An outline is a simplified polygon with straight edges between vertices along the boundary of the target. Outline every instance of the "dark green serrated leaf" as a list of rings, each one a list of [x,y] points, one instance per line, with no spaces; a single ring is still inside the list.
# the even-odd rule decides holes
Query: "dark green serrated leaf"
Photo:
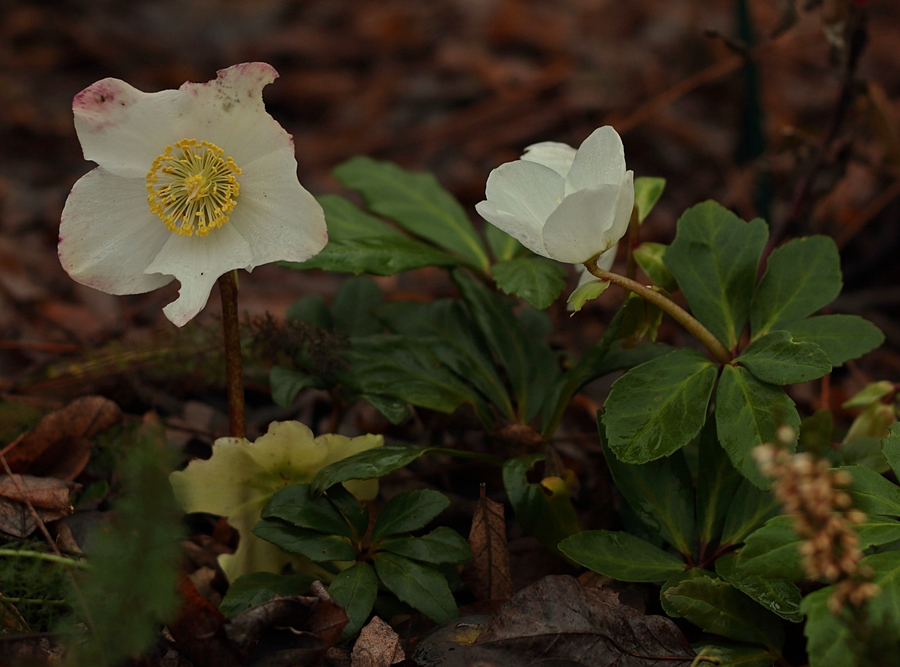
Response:
[[[810,416],[805,418],[801,423],[798,441],[798,447],[803,451],[811,452],[819,456],[826,456],[831,450],[834,432],[834,418],[832,412],[827,409],[820,409]]]
[[[723,579],[767,609],[784,619],[796,623],[802,622],[803,617],[800,612],[801,594],[800,589],[794,584],[786,580],[765,578],[737,570],[737,555],[730,554],[716,559],[716,574]]]
[[[744,478],[738,486],[727,513],[722,530],[721,545],[733,545],[740,544],[750,534],[779,512],[781,505],[773,493],[759,489],[748,480]]]
[[[869,516],[866,522],[855,527],[859,538],[860,547],[864,549],[874,546],[879,546],[900,540],[900,522],[886,517],[873,516]]]
[[[290,408],[295,398],[303,389],[315,387],[318,381],[315,377],[290,369],[279,366],[273,366],[270,371],[269,379],[273,401],[282,408]]]
[[[665,591],[672,587],[677,585],[684,581],[696,578],[705,577],[714,577],[716,573],[697,567],[691,567],[691,568],[678,573],[672,576],[663,583],[660,590],[659,598],[661,607],[670,618],[681,618],[681,614],[674,608],[670,605],[664,595]]]
[[[567,274],[564,266],[551,260],[539,257],[527,257],[500,261],[491,267],[492,276],[498,288],[504,293],[519,296],[536,308],[545,309],[556,299],[565,287]]]
[[[435,564],[454,563],[462,563],[473,556],[468,542],[455,531],[448,527],[442,526],[421,537],[405,537],[384,540],[380,546],[381,550],[388,551],[418,561]]]
[[[791,581],[802,579],[805,575],[799,550],[800,540],[793,526],[793,519],[788,516],[776,516],[767,521],[765,525],[755,531],[746,538],[745,543],[738,554],[737,567],[740,572],[768,578],[776,578]]]
[[[427,489],[400,492],[385,504],[374,525],[371,540],[376,541],[388,536],[414,531],[428,524],[450,505],[450,501],[448,497],[438,491]]]
[[[845,471],[852,477],[852,483],[848,490],[852,498],[855,507],[869,515],[876,515],[900,517],[900,487],[892,483],[870,468],[858,465],[841,467],[837,469]]]
[[[481,271],[486,272],[489,265],[489,259],[481,241],[459,202],[443,188],[432,174],[409,172],[389,162],[380,162],[367,157],[360,156],[352,158],[335,168],[334,175],[342,184],[361,193],[369,209],[394,221],[409,231],[465,258]]]
[[[788,331],[795,341],[815,343],[821,347],[829,357],[832,366],[839,367],[849,360],[856,359],[877,348],[884,342],[884,334],[872,323],[856,315],[833,314],[806,318],[785,325],[784,329]]]
[[[864,652],[861,642],[855,638],[854,628],[842,618],[831,613],[827,602],[833,590],[833,585],[806,595],[801,604],[801,611],[808,618],[803,631],[807,639],[807,652],[810,658],[810,664],[832,667],[863,667],[869,663],[860,663],[860,659]]]
[[[529,252],[524,247],[518,240],[491,224],[486,224],[483,230],[490,249],[497,261],[504,261]]]
[[[229,585],[227,593],[221,603],[219,609],[226,617],[232,617],[245,610],[263,603],[276,597],[298,596],[307,595],[311,584],[316,578],[306,574],[282,575],[266,572],[256,572],[240,576]]]
[[[567,304],[570,308],[573,315],[581,310],[586,302],[596,299],[605,292],[610,285],[608,281],[595,280],[586,282],[578,286],[567,298]]]
[[[658,534],[685,556],[692,554],[695,526],[694,491],[691,476],[681,451],[675,452],[669,456],[642,465],[626,464],[619,461],[608,448],[601,426],[601,440],[607,465],[618,488],[638,517],[647,527]]]
[[[723,580],[706,577],[699,577],[685,581],[668,589],[664,594],[670,604],[684,617],[707,632],[740,641],[760,644],[779,651],[784,642],[784,631],[778,617]]]
[[[279,519],[298,527],[333,535],[353,536],[351,526],[325,497],[312,498],[309,484],[293,484],[276,491],[264,507],[260,515],[263,519]]]
[[[543,460],[543,454],[508,459],[503,465],[502,471],[505,490],[515,513],[516,520],[523,528],[550,548],[555,549],[561,540],[580,531],[580,525],[567,492],[554,492],[542,484],[530,483],[527,478],[527,472],[539,461]]]
[[[314,562],[354,560],[358,554],[357,549],[344,538],[333,535],[326,535],[319,532],[294,526],[278,519],[262,519],[253,526],[252,532],[257,536],[277,546],[288,553],[305,556]]]
[[[393,397],[384,396],[376,394],[364,394],[360,394],[360,398],[367,401],[386,418],[393,424],[397,425],[403,422],[410,416],[411,412],[407,402]]]
[[[716,367],[700,353],[689,349],[679,349],[633,368],[614,383],[605,404],[606,410],[603,421],[611,448],[620,461],[631,463],[646,463],[677,451],[695,437],[705,423],[707,407],[717,375]]]
[[[680,558],[628,533],[601,530],[599,531],[585,531],[562,540],[559,545],[560,551],[577,563],[594,571],[621,581],[634,582],[650,582],[663,581],[684,570],[685,564]]]
[[[458,615],[457,606],[444,576],[436,570],[392,553],[378,552],[373,559],[377,575],[381,582],[399,599],[421,612],[438,624],[450,621]]]
[[[895,423],[889,427],[889,434],[881,442],[882,452],[895,475],[900,479],[900,423]]]
[[[342,632],[341,639],[345,640],[354,636],[361,630],[373,608],[378,590],[378,579],[372,566],[365,562],[357,562],[349,568],[337,574],[328,588],[328,592],[345,611],[349,619],[349,623]]]
[[[638,220],[641,224],[653,209],[660,198],[665,188],[666,183],[666,179],[659,177],[638,177],[634,179],[634,195],[635,205],[638,210]]]
[[[421,339],[428,338],[432,340],[431,349],[444,365],[477,389],[510,420],[515,419],[508,391],[498,373],[489,351],[459,302],[453,299],[442,299],[427,303],[400,301],[387,304],[377,311],[377,315],[395,332]]]
[[[727,517],[732,510],[732,500],[738,490],[742,479],[731,463],[730,459],[719,444],[716,434],[715,420],[709,419],[698,437],[698,470],[696,490],[696,506],[701,554],[710,546],[718,543]]]
[[[363,480],[380,478],[407,465],[424,454],[433,450],[429,447],[386,444],[382,446],[363,451],[324,467],[316,475],[310,485],[314,494],[320,494],[337,483],[356,479]]]
[[[793,240],[774,250],[768,258],[766,271],[757,288],[753,301],[750,314],[752,337],[755,339],[771,331],[785,328],[817,311],[835,299],[841,291],[842,285],[839,254],[836,245],[830,237],[812,236]]]
[[[645,242],[633,250],[633,256],[643,271],[649,276],[653,283],[671,293],[678,290],[678,284],[673,275],[665,265],[664,258],[667,246],[663,244],[651,242]]]
[[[759,218],[747,223],[714,201],[707,201],[688,209],[678,221],[676,237],[665,253],[664,262],[675,277],[691,308],[692,314],[709,329],[726,348],[732,349],[736,346],[749,315],[759,261],[768,236],[767,224]]]
[[[871,601],[868,607],[873,625],[889,625],[894,628],[894,634],[900,626],[900,551],[889,551],[882,553],[870,555],[861,560],[860,565],[871,569],[874,574],[873,582],[880,588],[880,594]]]
[[[777,430],[785,424],[798,433],[800,419],[793,401],[780,387],[760,381],[744,368],[726,365],[719,381],[715,399],[715,411],[718,437],[736,469],[760,488],[768,488],[772,481],[762,475],[751,455],[752,450],[758,445],[769,442],[777,442]],[[789,445],[790,452],[795,450],[795,442]]]
[[[808,342],[795,342],[787,331],[778,330],[757,338],[734,361],[745,367],[758,379],[775,385],[795,384],[819,378],[831,372],[832,366],[829,357],[818,345]]]
[[[372,315],[372,311],[384,302],[384,297],[380,288],[374,280],[365,276],[358,276],[345,279],[338,288],[332,301],[331,312],[335,327],[352,336],[364,336],[381,332],[383,327]]]
[[[353,534],[348,535],[353,540],[358,542],[368,530],[369,520],[369,514],[368,507],[360,502],[356,497],[341,484],[336,484],[328,489],[326,496],[327,500],[352,528]]]

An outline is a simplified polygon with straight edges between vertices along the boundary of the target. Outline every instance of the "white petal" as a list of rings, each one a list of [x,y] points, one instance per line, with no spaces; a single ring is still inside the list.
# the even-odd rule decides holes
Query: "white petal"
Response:
[[[583,263],[592,257],[611,248],[624,232],[615,237],[611,233],[616,213],[616,208],[620,187],[610,185],[604,185],[596,188],[578,191],[567,197],[548,220],[543,231],[544,243],[550,257],[555,260],[570,263]]]
[[[594,131],[579,147],[566,180],[565,191],[566,196],[576,191],[607,184],[620,185],[625,174],[624,148],[620,137],[612,127],[604,126]]]
[[[258,158],[279,149],[288,148],[293,152],[293,139],[266,111],[262,97],[262,89],[278,77],[278,73],[272,66],[265,63],[244,63],[218,71],[217,79],[204,83],[184,83],[178,91],[191,100],[191,138],[212,142],[222,148],[242,169]]]
[[[576,149],[564,143],[552,142],[543,142],[527,146],[521,159],[544,165],[552,169],[565,179],[571,167],[576,154]]]
[[[144,271],[166,243],[170,234],[164,223],[149,210],[143,180],[120,178],[101,168],[93,170],[76,182],[66,202],[62,215],[59,236],[59,256],[62,266],[72,278],[78,282],[111,294],[131,294],[147,292],[171,282],[172,276],[146,275]]]
[[[300,185],[296,175],[296,160],[292,149],[280,149],[258,159],[246,167],[240,179],[241,191],[228,225],[233,225],[250,245],[253,260],[246,268],[250,271],[256,266],[277,261],[305,261],[322,250],[328,239],[323,209],[311,194]]]
[[[634,206],[634,192],[633,171],[629,170],[626,173],[621,185],[616,203],[616,208],[613,223],[609,233],[610,237],[617,240],[623,237],[627,232]]]
[[[75,128],[86,159],[91,160],[116,175],[144,179],[151,166],[153,159],[164,151],[166,146],[186,136],[190,110],[190,99],[180,91],[168,90],[155,93],[145,93],[118,79],[108,78],[95,83],[76,95],[73,101]]]
[[[487,201],[478,204],[475,209],[487,220],[521,242],[532,251],[542,255],[546,255],[541,238],[541,230],[546,220],[559,204],[563,194],[564,181],[556,172],[540,164],[521,160],[504,164],[492,171],[487,181],[486,192]]]
[[[249,245],[234,227],[227,222],[220,228],[213,230],[205,237],[194,236],[188,237],[170,233],[169,238],[154,260],[146,269],[146,273],[159,273],[174,276],[181,284],[178,299],[164,307],[163,312],[177,326],[182,326],[195,316],[207,303],[212,286],[220,276],[230,270],[249,266],[253,260]]]
[[[619,243],[617,242],[614,246],[600,256],[597,261],[597,265],[599,269],[607,271],[611,269],[616,257]],[[579,272],[579,280],[576,289],[587,283],[600,280],[588,271],[583,264],[576,267]]]

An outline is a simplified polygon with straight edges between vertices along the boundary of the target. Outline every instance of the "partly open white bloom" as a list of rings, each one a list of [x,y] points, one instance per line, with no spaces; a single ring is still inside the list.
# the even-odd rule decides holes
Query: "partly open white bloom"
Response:
[[[595,130],[577,150],[563,143],[546,142],[529,146],[520,160],[504,164],[492,171],[487,182],[486,199],[475,207],[483,218],[517,239],[536,254],[566,263],[580,264],[612,249],[627,230],[634,203],[633,173],[625,168],[624,150],[620,137],[612,127],[606,126]]]
[[[181,327],[203,308],[218,277],[235,268],[250,270],[259,265],[281,260],[302,262],[319,252],[328,240],[322,208],[298,182],[292,137],[265,111],[261,90],[279,75],[266,63],[245,63],[218,72],[218,79],[203,84],[185,83],[179,89],[144,94],[121,80],[108,78],[93,84],[73,98],[75,127],[86,158],[100,165],[76,182],[63,210],[58,253],[63,267],[75,281],[115,295],[147,292],[177,279],[181,285],[178,299],[164,308],[167,318]]]
[[[203,512],[225,516],[230,524],[239,531],[240,541],[236,554],[219,556],[220,566],[231,581],[244,574],[260,571],[278,573],[290,562],[297,571],[313,572],[316,568],[309,560],[299,556],[292,556],[252,533],[252,528],[260,519],[261,510],[276,491],[291,484],[311,482],[319,470],[334,462],[383,444],[383,436],[367,435],[351,438],[335,434],[327,434],[314,438],[309,428],[296,421],[271,423],[267,433],[252,443],[244,438],[220,438],[214,443],[212,457],[207,460],[193,460],[185,470],[171,473],[170,482],[176,497],[186,512]],[[378,491],[378,480],[353,480],[343,484],[360,500],[373,500]]]

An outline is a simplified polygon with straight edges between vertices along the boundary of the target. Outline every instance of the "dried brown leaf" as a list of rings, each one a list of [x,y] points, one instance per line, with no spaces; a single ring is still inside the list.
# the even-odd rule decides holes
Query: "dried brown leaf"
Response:
[[[469,542],[473,555],[464,575],[465,581],[477,599],[508,599],[513,593],[503,505],[483,496],[479,500],[473,519]]]
[[[400,638],[390,625],[376,615],[362,630],[354,646],[351,657],[351,667],[389,667],[405,659],[405,654],[400,644]]]
[[[82,471],[90,456],[90,439],[120,421],[122,417],[121,409],[112,401],[99,396],[90,396],[80,398],[60,409],[46,415],[33,429],[5,447],[2,452],[13,473],[26,473],[37,476],[72,480]]]
[[[50,478],[39,478],[26,475],[3,475],[0,479],[0,531],[19,538],[25,538],[37,528],[37,520],[25,502],[29,501],[42,522],[48,522],[57,520],[73,512],[71,501],[71,492],[79,487],[71,482]]]

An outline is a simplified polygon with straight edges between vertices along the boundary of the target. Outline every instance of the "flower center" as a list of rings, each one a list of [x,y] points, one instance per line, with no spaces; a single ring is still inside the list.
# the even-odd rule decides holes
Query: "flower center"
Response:
[[[155,158],[146,179],[146,185],[150,210],[164,222],[170,231],[187,236],[204,236],[227,221],[235,206],[240,189],[237,178],[242,172],[231,157],[223,157],[224,151],[213,143],[192,139],[183,139],[166,147],[165,152]]]

